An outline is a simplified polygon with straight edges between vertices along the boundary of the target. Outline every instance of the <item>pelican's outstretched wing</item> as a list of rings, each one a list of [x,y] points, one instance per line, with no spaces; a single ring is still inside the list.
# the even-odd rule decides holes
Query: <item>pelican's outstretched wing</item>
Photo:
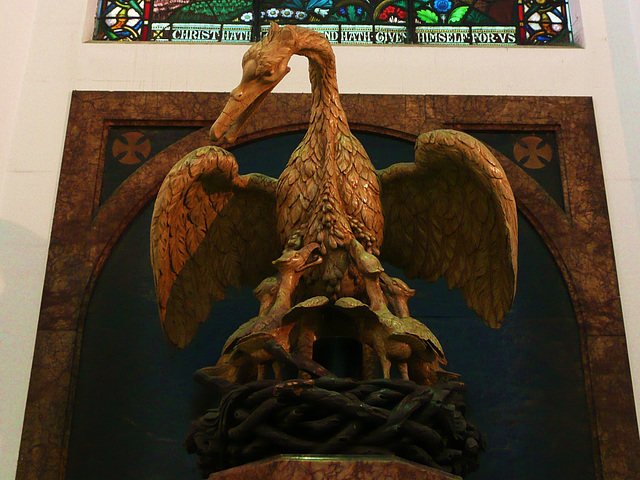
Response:
[[[394,165],[380,172],[381,195],[385,224],[382,258],[403,269],[408,276],[434,281],[442,276],[446,276],[449,288],[460,288],[468,305],[479,314],[488,325],[498,329],[504,315],[511,307],[515,291],[517,268],[517,215],[515,200],[503,169],[487,147],[469,135],[451,130],[439,130],[420,135],[416,143],[415,162]]]
[[[278,257],[280,250],[275,228],[275,179],[257,174],[239,176],[235,156],[219,147],[206,146],[189,153],[172,168],[162,184],[155,205],[151,228],[151,256],[161,321],[166,336],[175,345],[181,348],[187,345],[195,335],[198,325],[206,320],[212,300],[222,300],[228,286],[254,285],[273,272],[272,260]]]

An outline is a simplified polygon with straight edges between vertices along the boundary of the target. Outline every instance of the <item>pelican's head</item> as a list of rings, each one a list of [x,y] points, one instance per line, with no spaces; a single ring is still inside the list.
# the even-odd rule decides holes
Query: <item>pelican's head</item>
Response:
[[[243,74],[240,84],[232,91],[229,99],[222,112],[210,129],[210,138],[214,144],[229,145],[235,141],[241,128],[266,97],[284,77],[290,70],[288,63],[291,57],[295,52],[295,30],[289,26],[280,28],[277,24],[271,23],[268,35],[249,49],[245,54],[242,61]]]

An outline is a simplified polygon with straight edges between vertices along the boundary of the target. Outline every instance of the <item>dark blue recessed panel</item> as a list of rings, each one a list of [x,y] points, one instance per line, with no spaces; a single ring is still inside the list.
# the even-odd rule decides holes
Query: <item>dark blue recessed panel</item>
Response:
[[[203,412],[207,395],[190,378],[195,369],[215,363],[225,339],[242,323],[256,314],[259,305],[247,288],[239,292],[231,289],[227,299],[215,306],[209,321],[201,327],[195,340],[183,351],[172,349],[162,337],[155,300],[148,244],[152,205],[148,206],[136,219],[115,248],[94,289],[85,324],[71,435],[67,474],[69,480],[199,479],[194,457],[187,455],[182,446],[191,420]],[[419,291],[409,304],[413,315],[427,323],[441,341],[450,362],[449,369],[460,373],[467,386],[468,418],[486,434],[489,449],[481,459],[480,470],[467,477],[471,480],[540,479],[586,480],[594,478],[589,419],[583,375],[579,335],[568,293],[549,253],[529,224],[520,216],[520,274],[515,307],[500,330],[488,329],[466,306],[458,291],[449,291],[442,280],[431,285],[419,280],[408,282]],[[277,177],[302,135],[295,134],[265,140],[235,149],[242,173],[258,171]],[[412,144],[378,136],[358,134],[378,168],[414,158]]]

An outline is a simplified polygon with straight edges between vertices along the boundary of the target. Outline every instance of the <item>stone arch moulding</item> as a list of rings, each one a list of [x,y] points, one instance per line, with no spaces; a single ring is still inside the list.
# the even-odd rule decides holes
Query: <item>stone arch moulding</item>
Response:
[[[154,197],[165,174],[182,155],[207,142],[207,129],[223,107],[228,94],[135,92],[73,92],[53,227],[18,469],[17,479],[63,479],[84,315],[95,279],[115,243],[134,217]],[[390,95],[342,95],[342,100],[353,129],[377,133],[412,141],[419,133],[437,128],[454,128],[471,131],[488,130],[515,132],[550,131],[556,135],[560,159],[565,209],[561,209],[537,183],[508,158],[497,152],[514,188],[520,208],[541,236],[557,262],[570,291],[580,329],[587,394],[591,412],[597,476],[606,480],[633,478],[640,474],[640,451],[622,318],[592,102],[590,98]],[[187,126],[196,130],[150,159],[129,176],[101,205],[99,201],[108,130],[114,126]],[[303,94],[272,94],[249,122],[240,143],[306,128],[311,96]]]

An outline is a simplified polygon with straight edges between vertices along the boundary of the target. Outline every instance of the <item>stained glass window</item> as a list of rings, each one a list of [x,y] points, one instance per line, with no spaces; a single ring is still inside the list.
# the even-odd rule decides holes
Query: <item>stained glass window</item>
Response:
[[[572,39],[567,0],[284,0],[100,0],[94,36],[94,40],[116,40],[243,43],[255,41],[265,34],[271,21],[281,24],[300,24],[321,32],[333,43],[354,44],[400,44],[405,43],[428,44],[515,45],[569,45]]]

